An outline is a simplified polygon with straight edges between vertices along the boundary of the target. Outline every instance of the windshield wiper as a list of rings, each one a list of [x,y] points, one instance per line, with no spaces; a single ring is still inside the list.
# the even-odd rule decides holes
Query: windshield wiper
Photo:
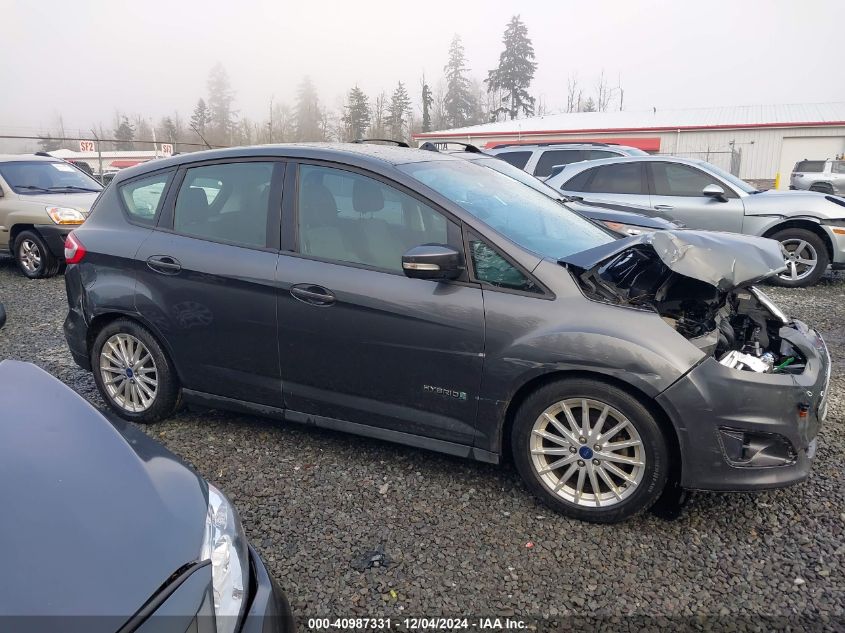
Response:
[[[45,193],[49,193],[50,189],[38,186],[30,185],[14,185],[13,188],[20,189],[24,189],[28,190],[41,192]]]
[[[101,190],[97,189],[71,185],[65,186],[58,186],[50,187],[47,191],[51,191],[68,190],[86,192],[98,192]]]

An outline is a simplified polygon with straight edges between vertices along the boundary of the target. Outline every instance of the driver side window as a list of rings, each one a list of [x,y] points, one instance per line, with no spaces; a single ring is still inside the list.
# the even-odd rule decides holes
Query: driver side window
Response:
[[[703,189],[709,185],[715,185],[723,188],[727,197],[735,197],[732,190],[723,183],[700,170],[686,165],[664,162],[651,162],[650,167],[653,184],[653,195],[664,196],[699,197],[704,197]]]

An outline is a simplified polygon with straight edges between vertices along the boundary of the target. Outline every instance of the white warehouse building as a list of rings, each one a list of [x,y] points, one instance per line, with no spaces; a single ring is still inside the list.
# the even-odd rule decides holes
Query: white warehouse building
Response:
[[[830,103],[745,106],[663,110],[563,113],[497,122],[449,130],[414,134],[416,143],[455,141],[474,144],[482,148],[492,148],[499,144],[521,144],[590,141],[634,146],[654,154],[667,154],[706,160],[749,180],[774,180],[779,173],[779,188],[788,188],[790,173],[796,162],[805,159],[828,159],[845,153],[845,102]]]

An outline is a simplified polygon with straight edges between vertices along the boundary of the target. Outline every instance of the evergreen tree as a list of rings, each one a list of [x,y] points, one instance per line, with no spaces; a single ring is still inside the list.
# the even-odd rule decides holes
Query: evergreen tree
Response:
[[[597,107],[595,102],[593,98],[589,97],[584,103],[581,108],[581,112],[593,112],[597,111]]]
[[[400,80],[392,95],[388,111],[387,126],[390,139],[401,140],[405,137],[405,130],[408,120],[411,108],[411,101],[406,89]]]
[[[117,141],[115,145],[116,150],[130,151],[135,147],[133,141],[135,134],[135,130],[126,115],[118,115],[118,124],[114,131],[114,137]]]
[[[421,96],[422,102],[422,132],[430,132],[432,128],[431,110],[433,103],[433,95],[430,87],[426,82],[424,75],[422,81],[422,92]]]
[[[294,123],[296,140],[303,141],[321,141],[325,138],[323,126],[323,116],[316,90],[310,78],[306,76],[299,85],[296,100],[294,114]]]
[[[177,133],[176,126],[172,118],[168,116],[162,118],[156,130],[157,138],[158,142],[174,144],[177,139]]]
[[[490,92],[501,91],[503,103],[492,113],[495,117],[503,113],[513,120],[521,113],[527,116],[533,115],[535,99],[528,94],[527,90],[531,83],[537,66],[532,42],[528,36],[526,27],[517,14],[512,18],[505,31],[503,41],[505,48],[500,55],[498,68],[488,71],[488,77],[485,82]]]
[[[198,101],[190,120],[190,127],[194,129],[204,136],[210,123],[210,114],[208,108],[204,99],[200,98]]]
[[[210,128],[209,132],[211,137],[219,144],[230,145],[232,141],[232,137],[236,124],[236,114],[232,109],[232,104],[234,100],[234,94],[231,88],[228,75],[222,64],[218,63],[211,70],[207,85],[209,95],[208,102],[208,108]]]
[[[367,130],[370,124],[370,109],[368,97],[357,85],[349,91],[347,103],[344,107],[344,112],[341,121],[345,134],[345,139],[350,141],[358,139],[364,138]]]
[[[459,36],[455,35],[450,45],[448,63],[444,68],[447,84],[446,93],[444,98],[445,122],[450,127],[459,127],[467,123],[472,113],[472,100],[470,90],[470,83],[466,75],[467,71],[464,50]]]

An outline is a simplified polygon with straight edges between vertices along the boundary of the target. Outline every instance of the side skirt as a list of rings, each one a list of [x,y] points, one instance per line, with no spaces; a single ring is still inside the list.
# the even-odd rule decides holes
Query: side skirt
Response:
[[[461,457],[469,458],[488,463],[498,464],[500,460],[499,454],[469,446],[383,428],[369,426],[348,421],[258,404],[231,398],[223,397],[187,389],[183,389],[183,398],[185,402],[202,406],[298,423],[396,443]]]

